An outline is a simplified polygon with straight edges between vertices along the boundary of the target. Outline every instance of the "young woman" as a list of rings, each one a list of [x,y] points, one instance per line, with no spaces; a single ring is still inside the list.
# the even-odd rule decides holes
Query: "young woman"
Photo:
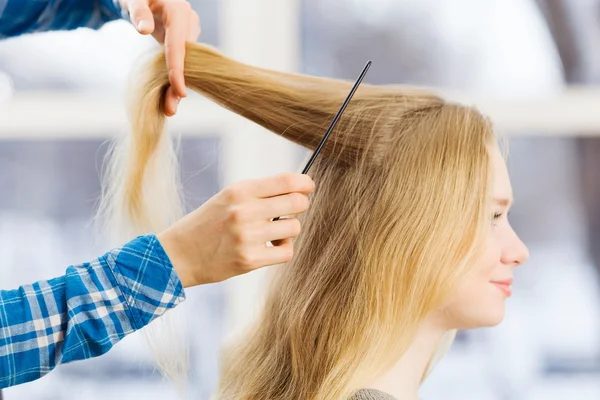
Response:
[[[525,262],[529,253],[510,226],[507,217],[513,196],[507,171],[490,122],[472,108],[450,103],[431,93],[400,86],[371,86],[362,84],[310,172],[317,186],[309,210],[302,218],[302,232],[296,242],[294,260],[276,272],[262,314],[251,330],[224,354],[218,399],[417,399],[419,387],[457,330],[493,326],[503,320],[506,298],[510,296],[514,268]],[[352,83],[266,70],[238,63],[203,45],[189,44],[186,52],[185,73],[186,85],[229,109],[306,148],[314,149],[347,93]],[[160,105],[169,81],[163,54],[148,67],[133,108],[133,133],[127,146],[113,160],[113,194],[104,200],[128,219],[130,225],[142,229],[169,218],[168,214],[179,208],[175,173],[171,143],[162,131],[163,113]],[[144,197],[144,193],[168,193],[172,196]],[[280,220],[281,230],[291,229],[290,221]]]

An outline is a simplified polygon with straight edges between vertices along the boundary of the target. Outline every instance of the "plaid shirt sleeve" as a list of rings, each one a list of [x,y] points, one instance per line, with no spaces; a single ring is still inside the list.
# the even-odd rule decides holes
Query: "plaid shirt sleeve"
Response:
[[[60,30],[71,30],[83,27],[97,29],[106,23],[116,19],[127,18],[127,13],[120,5],[119,0],[0,0],[0,38],[14,37],[27,33]]]
[[[181,283],[168,257],[154,234],[138,237],[122,247],[109,252],[91,262],[68,267],[65,276],[24,286],[16,290],[0,290],[0,389],[38,379],[49,372],[59,364],[101,356],[127,335],[143,327],[184,300],[185,296]]]

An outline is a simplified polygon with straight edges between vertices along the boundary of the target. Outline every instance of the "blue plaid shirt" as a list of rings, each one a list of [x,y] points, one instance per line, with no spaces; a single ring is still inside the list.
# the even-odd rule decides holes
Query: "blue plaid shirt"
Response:
[[[59,364],[96,357],[105,353],[127,335],[143,327],[185,299],[182,285],[167,255],[154,234],[138,237],[122,247],[109,252],[91,262],[69,267],[64,276],[23,286],[15,290],[0,290],[0,389],[38,379],[48,373]]]
[[[38,379],[50,372],[58,364],[95,357],[105,353],[128,334],[140,329],[185,299],[182,286],[164,250],[154,235],[139,236],[121,248],[111,251],[91,262],[69,267],[64,276],[23,286],[16,290],[0,290],[0,389]],[[56,30],[71,30],[83,27],[96,29],[113,20],[128,17],[116,0],[0,0],[0,39],[29,33]]]
[[[99,28],[106,23],[121,18],[127,18],[127,13],[120,5],[118,0],[0,0],[0,38],[14,37],[27,33],[57,30],[71,30],[83,27],[95,29]]]

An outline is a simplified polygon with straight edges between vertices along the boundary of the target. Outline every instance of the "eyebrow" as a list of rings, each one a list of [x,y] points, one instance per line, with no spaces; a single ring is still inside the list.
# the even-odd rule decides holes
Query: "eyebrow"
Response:
[[[512,200],[507,198],[494,198],[494,203],[495,203],[502,206],[507,207],[512,204]]]

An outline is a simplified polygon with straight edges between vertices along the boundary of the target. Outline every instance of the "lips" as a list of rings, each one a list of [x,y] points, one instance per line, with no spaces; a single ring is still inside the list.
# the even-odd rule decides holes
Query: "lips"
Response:
[[[507,278],[509,279],[492,281],[490,282],[495,286],[508,297],[510,297],[512,293],[512,289],[511,287],[513,280],[513,278]]]
[[[500,280],[496,280],[490,282],[495,283],[496,283],[510,286],[513,282],[513,278],[506,278],[508,279]]]

